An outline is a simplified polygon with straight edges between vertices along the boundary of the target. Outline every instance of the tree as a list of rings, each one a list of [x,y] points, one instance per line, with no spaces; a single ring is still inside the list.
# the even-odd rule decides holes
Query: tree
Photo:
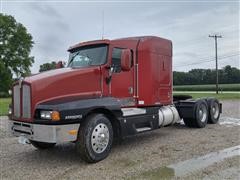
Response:
[[[216,70],[214,69],[193,69],[188,72],[180,72],[174,71],[173,74],[173,80],[174,78],[173,84],[176,85],[188,85],[215,84],[216,82]],[[240,83],[240,71],[238,68],[232,67],[229,65],[228,65],[223,68],[219,70],[219,82],[223,84],[238,83]]]
[[[1,74],[0,78],[1,86],[0,92],[11,87],[11,81],[8,79],[12,79],[13,75],[18,78],[30,74],[30,68],[34,62],[34,57],[30,56],[31,48],[33,47],[33,43],[32,36],[28,33],[26,28],[20,23],[16,22],[14,17],[0,13],[0,70]],[[1,88],[6,87],[3,89]]]
[[[3,67],[3,63],[1,61],[0,63],[0,97],[4,97],[8,96],[8,93],[7,93],[9,89],[12,82],[12,75],[10,70],[6,68]]]
[[[50,62],[52,63],[45,63],[41,65],[40,66],[39,72],[48,71],[49,70],[63,68],[65,66],[65,62],[61,61],[56,62],[54,61]]]
[[[54,62],[49,63],[45,63],[41,65],[40,66],[39,72],[47,71],[52,69],[56,69],[56,62],[52,61]]]

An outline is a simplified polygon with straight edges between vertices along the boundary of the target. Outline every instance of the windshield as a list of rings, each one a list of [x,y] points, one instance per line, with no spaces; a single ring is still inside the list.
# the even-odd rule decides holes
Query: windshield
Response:
[[[69,62],[68,67],[84,67],[100,65],[105,64],[107,59],[107,50],[108,46],[106,45],[93,45],[95,46],[90,46],[82,47],[74,51],[70,52],[69,58]]]

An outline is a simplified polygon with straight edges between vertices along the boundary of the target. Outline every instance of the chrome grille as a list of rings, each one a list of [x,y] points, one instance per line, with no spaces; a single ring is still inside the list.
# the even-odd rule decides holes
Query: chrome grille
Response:
[[[31,109],[30,104],[31,104],[30,101],[30,87],[27,85],[23,85],[22,88],[22,114],[23,118],[29,118],[31,117],[31,113],[30,110]]]
[[[20,117],[20,89],[19,85],[16,85],[15,87],[14,85],[13,92],[14,90],[13,95],[14,101],[13,99],[14,107],[13,105],[14,111],[13,113],[15,117]]]

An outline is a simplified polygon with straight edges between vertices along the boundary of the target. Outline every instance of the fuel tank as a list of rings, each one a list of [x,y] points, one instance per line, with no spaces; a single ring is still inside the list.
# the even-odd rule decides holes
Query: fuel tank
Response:
[[[159,110],[159,125],[160,127],[170,125],[180,121],[181,120],[179,114],[177,110],[174,105],[170,105],[168,106],[162,106]]]

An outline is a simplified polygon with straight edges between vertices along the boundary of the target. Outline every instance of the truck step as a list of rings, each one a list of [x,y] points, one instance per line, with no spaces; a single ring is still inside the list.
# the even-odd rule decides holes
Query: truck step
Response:
[[[136,131],[138,132],[142,132],[151,130],[151,128],[149,127],[144,127],[140,128],[137,128]]]

